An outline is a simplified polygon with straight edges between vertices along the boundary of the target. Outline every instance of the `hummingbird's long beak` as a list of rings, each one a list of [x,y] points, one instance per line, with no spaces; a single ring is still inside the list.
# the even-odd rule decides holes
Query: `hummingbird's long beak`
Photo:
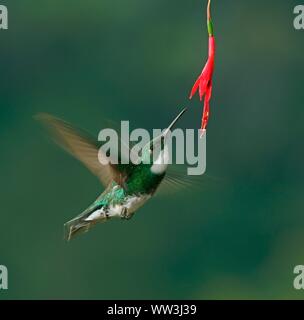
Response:
[[[185,107],[177,116],[163,133],[164,134],[162,134],[165,138],[168,133],[174,126],[181,117],[187,110],[187,107]]]

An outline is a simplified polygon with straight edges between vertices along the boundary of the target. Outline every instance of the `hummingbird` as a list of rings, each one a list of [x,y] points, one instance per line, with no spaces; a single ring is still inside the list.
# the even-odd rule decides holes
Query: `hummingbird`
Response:
[[[188,108],[184,108],[175,118],[167,128],[157,137],[149,141],[142,149],[139,161],[135,163],[125,164],[120,163],[116,165],[110,162],[105,165],[100,162],[100,152],[101,142],[97,141],[87,133],[58,118],[48,114],[40,114],[35,117],[44,124],[53,134],[57,143],[86,166],[89,170],[99,178],[105,189],[100,195],[89,207],[76,217],[64,224],[64,235],[66,240],[69,241],[75,236],[86,232],[98,223],[108,221],[114,218],[118,218],[127,220],[131,218],[137,210],[153,197],[155,193],[166,180],[168,184],[176,185],[183,182],[176,176],[169,176],[165,179],[167,174],[169,154],[167,139],[170,131]]]

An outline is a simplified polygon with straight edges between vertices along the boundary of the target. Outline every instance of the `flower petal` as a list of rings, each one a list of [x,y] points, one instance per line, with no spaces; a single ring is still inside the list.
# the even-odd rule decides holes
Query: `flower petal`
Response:
[[[198,88],[199,88],[200,80],[200,76],[199,76],[194,85],[191,91],[189,99],[193,99],[192,98],[195,94]]]
[[[206,129],[208,122],[210,114],[210,103],[212,92],[212,83],[211,83],[207,86],[206,93],[204,103],[204,108],[203,112],[202,121],[201,129],[204,130]]]
[[[200,101],[202,101],[203,95],[206,93],[207,87],[208,82],[207,79],[201,78],[201,79],[199,87],[199,91]]]

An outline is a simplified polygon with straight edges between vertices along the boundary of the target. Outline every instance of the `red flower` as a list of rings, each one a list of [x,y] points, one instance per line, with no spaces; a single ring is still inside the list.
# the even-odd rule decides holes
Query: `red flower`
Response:
[[[201,130],[205,130],[207,126],[210,112],[210,102],[212,94],[212,78],[214,69],[215,49],[215,39],[213,35],[213,28],[210,15],[210,0],[209,0],[208,4],[207,13],[207,22],[209,38],[209,52],[208,59],[200,75],[196,81],[191,91],[190,96],[190,100],[194,96],[198,89],[201,102],[205,94],[204,102],[204,106],[202,119]]]

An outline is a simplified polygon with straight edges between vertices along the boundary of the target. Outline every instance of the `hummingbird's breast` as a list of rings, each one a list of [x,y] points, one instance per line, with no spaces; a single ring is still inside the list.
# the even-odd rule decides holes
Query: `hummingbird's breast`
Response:
[[[142,164],[136,168],[132,174],[126,182],[126,192],[130,195],[141,195],[146,194],[153,195],[156,190],[163,179],[165,175],[165,172],[159,174],[155,174],[155,173],[151,171],[151,165]]]
[[[94,209],[90,213],[86,219],[86,221],[95,221],[102,220],[115,217],[127,219],[131,218],[135,211],[145,204],[152,196],[148,194],[139,193],[133,194],[126,194],[123,188],[117,185],[116,185],[94,203]]]

